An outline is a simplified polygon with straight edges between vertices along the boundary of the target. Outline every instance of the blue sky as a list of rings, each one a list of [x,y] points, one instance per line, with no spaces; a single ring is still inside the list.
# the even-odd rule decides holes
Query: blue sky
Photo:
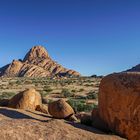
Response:
[[[132,67],[140,62],[140,1],[139,0],[4,0],[0,2],[0,67],[10,62],[14,59],[23,58],[25,54],[32,46],[37,45],[44,45],[54,60],[66,67],[79,71],[81,74],[86,75],[99,74],[97,75],[108,74],[114,72],[122,71]]]

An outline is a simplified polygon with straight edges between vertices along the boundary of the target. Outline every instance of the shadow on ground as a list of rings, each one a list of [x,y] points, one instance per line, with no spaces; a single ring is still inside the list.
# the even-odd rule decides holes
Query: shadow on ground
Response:
[[[18,111],[19,110],[15,110],[8,108],[10,109],[6,108],[0,108],[0,114],[1,114],[9,118],[14,119],[29,119],[36,120],[42,122],[48,122],[54,120],[56,120],[50,116],[46,114],[42,114],[35,112],[29,111],[25,111],[31,113],[32,116],[33,114],[36,115],[43,117],[44,117],[44,120],[36,118],[31,116]],[[67,124],[71,125],[76,128],[87,131],[97,134],[105,135],[106,134],[102,132],[92,127],[91,127],[84,125],[83,125],[79,123],[70,122],[66,121]],[[48,119],[50,120],[47,120]]]
[[[66,122],[76,128],[80,129],[94,133],[98,134],[102,134],[104,135],[106,134],[97,129],[89,126],[84,125],[80,123]]]
[[[4,108],[5,109],[0,109],[0,114],[1,114],[7,117],[14,119],[35,119],[32,117],[22,113],[15,110],[12,110]]]
[[[43,122],[47,122],[50,120],[45,120],[44,118],[44,120],[36,118],[31,116],[18,111],[19,110],[13,110],[9,108],[10,109],[6,108],[0,108],[0,114],[1,114],[9,118],[14,119],[31,119]],[[43,116],[41,117],[51,118],[49,116],[45,115]],[[38,114],[36,112],[35,115],[41,116],[43,114]],[[27,112],[29,112],[33,114],[34,114],[34,113],[30,111]]]
[[[47,114],[42,114],[34,112],[27,110],[26,109],[27,112],[37,115],[48,118],[54,118],[49,115]]]

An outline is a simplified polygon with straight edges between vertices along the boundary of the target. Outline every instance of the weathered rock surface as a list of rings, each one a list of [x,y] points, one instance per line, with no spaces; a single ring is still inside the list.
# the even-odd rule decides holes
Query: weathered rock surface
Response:
[[[74,76],[79,76],[81,75],[77,72],[72,70],[69,70],[63,67],[51,59],[48,53],[44,47],[40,46],[36,46],[31,49],[30,50],[26,55],[23,60],[13,60],[13,62],[12,63],[5,66],[1,68],[0,69],[0,76],[3,77],[49,77],[54,76],[61,77],[65,76],[67,77],[71,76],[76,77]]]
[[[0,106],[0,139],[3,140],[123,140],[123,139],[117,136],[111,135],[107,135],[93,128],[85,126],[80,124],[74,123],[70,123],[66,121],[62,120],[57,120],[53,119],[49,116],[41,113],[39,112],[31,112],[22,110],[18,110],[7,108],[1,108]]]
[[[22,92],[21,92],[13,97],[14,98],[10,99],[8,106],[12,108],[20,109],[31,110],[35,110],[37,106],[42,106],[42,103],[41,96],[35,89],[31,88],[31,89],[26,90]]]
[[[49,114],[48,110],[48,106],[43,104],[39,105],[36,106],[36,111],[37,111],[41,112],[45,114]]]
[[[115,132],[121,136],[128,138],[130,140],[140,140],[140,76],[139,74],[129,73],[121,73],[117,74],[113,74],[108,76],[103,79],[100,86],[99,99],[99,114],[101,118],[108,126],[113,132]]]
[[[65,119],[73,115],[74,113],[74,111],[71,106],[62,99],[59,100],[54,102],[53,102],[49,104],[48,109],[49,113],[55,118],[60,119]]]
[[[49,58],[50,59],[48,52],[46,51],[44,47],[40,46],[36,46],[30,49],[30,50],[26,55],[23,60],[23,61],[27,61],[31,62],[35,60],[33,59],[37,59],[39,61],[40,58],[41,60],[44,59],[48,59]]]

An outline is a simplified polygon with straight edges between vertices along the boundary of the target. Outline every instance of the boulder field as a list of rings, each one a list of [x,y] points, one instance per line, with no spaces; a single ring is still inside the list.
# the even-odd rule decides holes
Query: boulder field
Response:
[[[118,137],[120,136],[110,135],[106,134],[92,127],[90,127],[83,125],[78,122],[76,117],[74,115],[74,111],[71,106],[62,99],[56,101],[49,104],[48,107],[46,105],[42,104],[41,96],[40,95],[36,90],[31,88],[19,93],[16,95],[11,99],[2,101],[1,105],[7,106],[10,108],[4,107],[0,107],[0,137],[2,140],[6,140],[8,139],[13,140],[17,139],[18,140],[57,140],[111,140],[123,140],[123,138]]]
[[[0,130],[2,133],[1,138],[6,139],[10,137],[13,140],[21,136],[25,136],[27,140],[30,139],[36,139],[40,138],[42,140],[64,139],[68,140],[70,139],[77,140],[81,139],[86,140],[119,140],[124,139],[119,137],[111,135],[106,135],[99,131],[95,131],[94,127],[104,132],[110,132],[116,134],[129,140],[140,140],[140,73],[124,72],[122,73],[116,73],[106,76],[101,82],[99,90],[99,104],[98,109],[93,109],[91,119],[88,114],[80,118],[85,124],[91,122],[93,127],[88,127],[77,122],[73,121],[67,121],[70,117],[74,116],[75,112],[69,104],[62,99],[51,103],[49,103],[48,107],[42,104],[42,100],[40,94],[34,89],[29,89],[19,93],[9,100],[4,100],[0,103],[5,106],[8,105],[9,108],[0,108],[0,126]],[[34,115],[28,118],[29,113]],[[22,129],[16,133],[19,128]],[[39,111],[39,114],[34,111]],[[12,108],[18,109],[17,110],[11,109]],[[41,120],[39,119],[41,114]],[[5,119],[3,121],[3,115]],[[19,118],[16,120],[17,116]],[[28,132],[26,131],[28,128]]]

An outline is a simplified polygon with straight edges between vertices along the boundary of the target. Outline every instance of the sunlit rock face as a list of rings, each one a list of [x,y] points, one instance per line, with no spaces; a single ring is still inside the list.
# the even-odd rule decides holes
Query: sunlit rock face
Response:
[[[103,79],[100,86],[99,99],[99,115],[102,120],[107,124],[111,131],[112,131],[130,140],[140,140],[140,74],[132,73],[120,73],[118,74],[112,74],[108,76]]]
[[[77,72],[73,70],[70,70],[65,68],[59,64],[52,60],[47,51],[44,47],[40,46],[34,46],[34,47],[29,50],[29,51],[25,56],[23,60],[14,60],[12,63],[5,66],[1,68],[0,69],[0,76],[7,77],[49,77],[53,76],[62,77],[76,77],[81,75]]]

